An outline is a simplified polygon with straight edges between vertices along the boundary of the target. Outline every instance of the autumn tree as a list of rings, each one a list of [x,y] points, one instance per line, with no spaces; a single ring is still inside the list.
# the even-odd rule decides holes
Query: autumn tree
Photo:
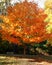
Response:
[[[49,22],[48,23],[46,27],[46,29],[48,33],[52,33],[52,0],[50,1],[51,0],[46,0],[45,5],[45,14],[47,14],[47,19],[46,17],[45,22]],[[48,41],[49,45],[50,43],[52,47],[52,39],[51,37]]]
[[[47,16],[44,12],[44,10],[40,8],[38,8],[37,4],[36,4],[32,2],[29,2],[26,1],[18,3],[13,6],[9,6],[7,9],[7,13],[8,12],[6,16],[2,15],[1,17],[0,15],[0,18],[2,21],[0,24],[1,29],[0,32],[2,36],[3,41],[4,40],[9,40],[7,41],[11,42],[19,44],[22,44],[22,42],[26,43],[30,43],[34,42],[39,43],[46,40],[51,36],[49,35],[51,34],[47,33],[46,28],[47,23],[45,22],[44,21]]]

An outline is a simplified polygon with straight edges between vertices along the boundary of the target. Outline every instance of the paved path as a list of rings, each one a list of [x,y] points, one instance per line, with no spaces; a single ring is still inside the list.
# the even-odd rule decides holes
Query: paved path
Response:
[[[45,60],[39,57],[39,58],[30,59],[26,58],[23,58],[13,57],[1,56],[0,57],[0,65],[52,65],[52,61]]]

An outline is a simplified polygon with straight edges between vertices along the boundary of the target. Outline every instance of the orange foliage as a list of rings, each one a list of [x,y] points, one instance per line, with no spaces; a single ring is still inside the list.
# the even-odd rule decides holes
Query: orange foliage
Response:
[[[5,28],[3,28],[4,32],[4,34],[2,31],[2,38],[7,40],[11,42],[17,43],[21,43],[21,39],[23,42],[29,43],[33,42],[37,42],[37,43],[41,42],[45,40],[47,40],[48,33],[47,35],[46,30],[45,28],[47,23],[44,22],[44,18],[45,19],[47,15],[43,13],[45,12],[40,8],[37,7],[37,4],[30,2],[24,1],[26,2],[21,3],[17,3],[16,5],[8,7],[7,10],[8,14],[7,17],[9,20],[10,21],[6,23],[9,25],[8,30],[6,30],[6,26],[5,24],[4,26]]]

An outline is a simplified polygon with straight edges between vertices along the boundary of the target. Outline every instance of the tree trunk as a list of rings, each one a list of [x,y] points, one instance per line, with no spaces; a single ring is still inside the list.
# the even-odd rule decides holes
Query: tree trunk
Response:
[[[26,55],[26,48],[24,46],[24,55]]]

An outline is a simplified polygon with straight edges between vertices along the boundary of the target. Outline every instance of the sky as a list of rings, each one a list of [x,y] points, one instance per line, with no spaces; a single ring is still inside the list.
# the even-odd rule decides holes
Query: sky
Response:
[[[44,8],[44,4],[45,0],[34,0],[36,3],[38,3],[39,7]],[[12,0],[11,2],[12,4],[17,2],[18,1],[19,3],[19,0]],[[29,0],[29,1],[33,1],[33,0]],[[23,1],[25,0],[20,0]]]

